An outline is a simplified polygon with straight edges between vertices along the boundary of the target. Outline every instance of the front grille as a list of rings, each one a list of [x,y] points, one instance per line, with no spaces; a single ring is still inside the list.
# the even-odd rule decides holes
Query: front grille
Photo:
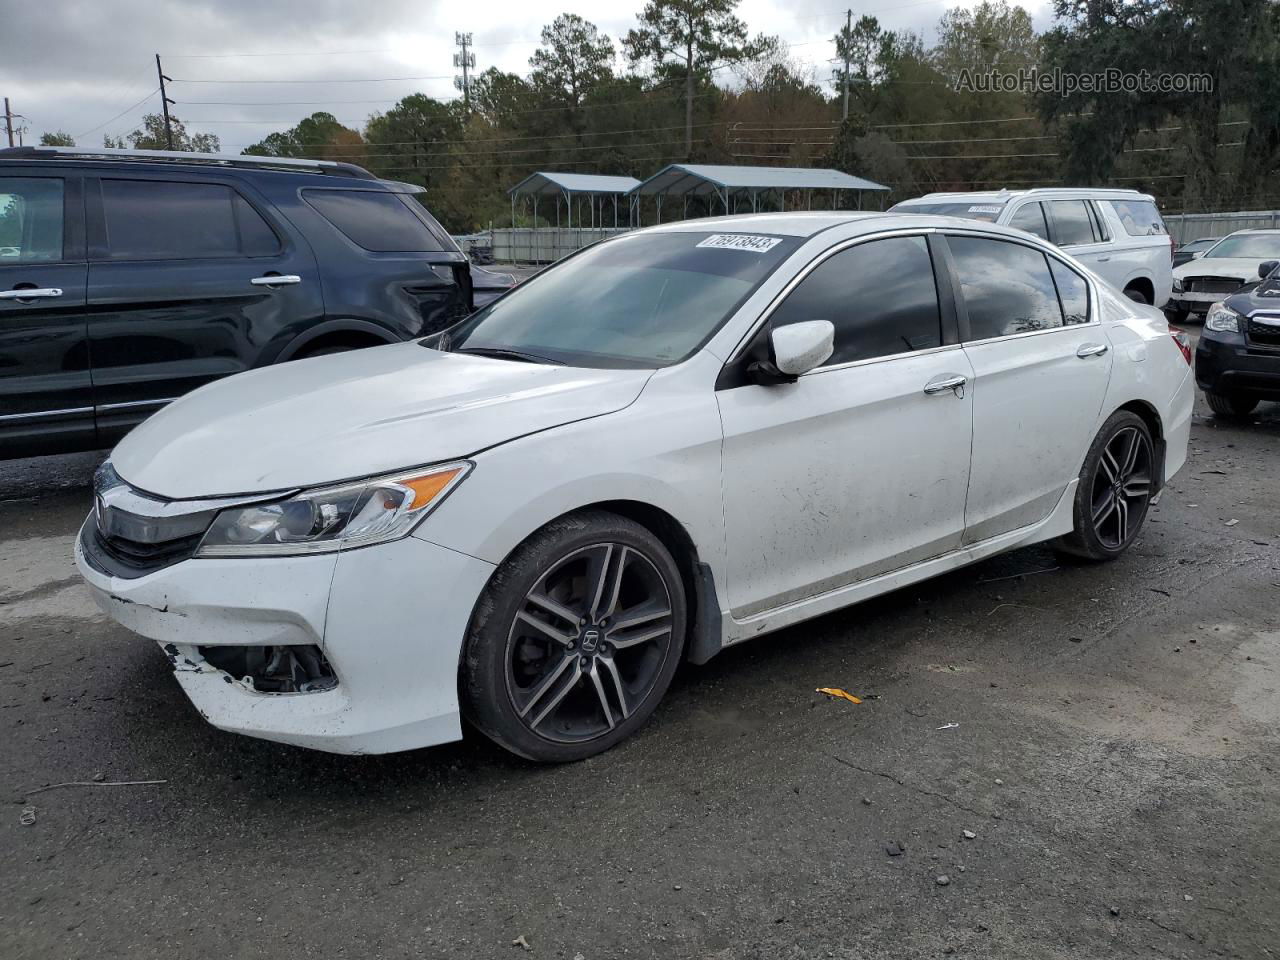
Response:
[[[1233,293],[1243,285],[1243,281],[1236,278],[1212,277],[1189,277],[1184,280],[1183,289],[1188,292],[1215,294],[1228,294]]]
[[[118,537],[106,537],[95,526],[94,531],[100,541],[101,548],[118,561],[146,571],[158,569],[191,557],[199,546],[203,533],[158,543],[142,543]]]
[[[1248,344],[1269,347],[1280,347],[1280,317],[1275,317],[1273,323],[1264,323],[1256,318],[1250,318],[1247,323],[1246,330],[1246,337]]]

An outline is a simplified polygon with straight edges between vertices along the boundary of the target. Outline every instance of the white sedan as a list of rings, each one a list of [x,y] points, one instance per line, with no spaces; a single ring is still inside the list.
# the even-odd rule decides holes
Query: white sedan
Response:
[[[76,559],[100,606],[123,625],[160,643],[188,697],[211,723],[227,730],[335,752],[374,754],[459,739],[462,718],[518,755],[552,762],[585,758],[630,736],[656,708],[681,661],[704,662],[723,648],[1016,547],[1046,540],[1093,561],[1117,557],[1138,537],[1151,499],[1185,461],[1193,396],[1187,341],[1155,310],[1125,298],[1053,246],[1009,228],[932,216],[828,213],[688,221],[614,237],[567,258],[441,335],[425,340],[299,362],[221,380],[178,400],[128,435],[96,477],[96,506],[77,540]]]

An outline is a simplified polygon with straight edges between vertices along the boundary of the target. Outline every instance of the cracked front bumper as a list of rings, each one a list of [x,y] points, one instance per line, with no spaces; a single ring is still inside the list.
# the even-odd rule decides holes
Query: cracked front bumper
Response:
[[[90,563],[78,537],[75,560],[99,607],[130,630],[159,642],[172,662],[178,682],[201,714],[220,729],[337,753],[379,753],[416,748],[458,739],[461,733],[457,694],[457,672],[461,647],[474,603],[494,569],[493,565],[413,536],[396,542],[333,554],[245,559],[189,559],[133,580],[114,577]],[[319,645],[339,678],[336,688],[312,693],[271,693],[258,691],[206,662],[197,648],[222,645],[305,645]]]

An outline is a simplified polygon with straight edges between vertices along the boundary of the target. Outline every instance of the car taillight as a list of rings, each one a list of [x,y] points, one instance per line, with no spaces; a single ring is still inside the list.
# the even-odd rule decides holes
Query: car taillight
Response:
[[[1193,358],[1190,338],[1186,332],[1178,328],[1170,327],[1170,333],[1172,338],[1188,364],[1192,364]]]

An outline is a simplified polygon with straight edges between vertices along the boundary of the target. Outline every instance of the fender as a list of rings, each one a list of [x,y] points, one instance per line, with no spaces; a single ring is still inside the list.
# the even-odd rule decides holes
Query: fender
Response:
[[[402,342],[403,338],[399,337],[389,329],[369,321],[349,318],[324,321],[308,328],[286,343],[269,363],[278,363],[288,361],[304,350],[310,344],[323,337],[338,333],[351,333],[373,337],[388,344]]]

